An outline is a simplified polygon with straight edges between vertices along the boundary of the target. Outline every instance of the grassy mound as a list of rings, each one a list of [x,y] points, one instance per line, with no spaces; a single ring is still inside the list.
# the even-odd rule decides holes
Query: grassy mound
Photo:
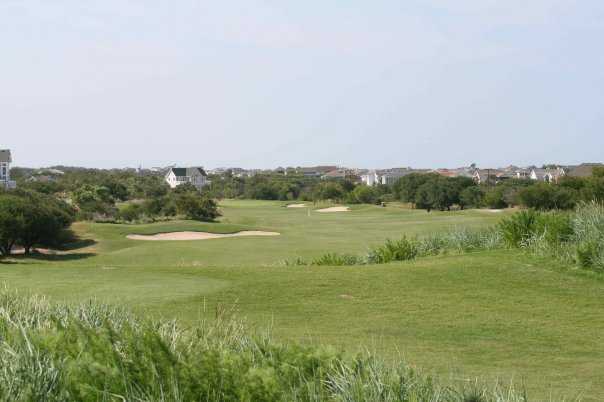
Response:
[[[443,386],[403,364],[389,366],[368,354],[348,359],[334,349],[292,344],[277,344],[266,335],[250,335],[239,322],[226,318],[184,329],[174,321],[160,322],[138,317],[126,311],[95,303],[82,304],[74,307],[49,303],[39,297],[22,297],[4,290],[0,297],[0,400],[87,401],[97,400],[232,401],[527,401],[526,396],[515,393],[511,388],[487,388],[476,385],[455,388]]]

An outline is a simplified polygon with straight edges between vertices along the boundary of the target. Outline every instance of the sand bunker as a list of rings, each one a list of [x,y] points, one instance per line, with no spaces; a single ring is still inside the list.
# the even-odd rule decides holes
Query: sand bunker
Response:
[[[302,208],[306,207],[306,204],[302,204],[304,203],[300,204],[291,204],[287,205],[287,208]]]
[[[339,206],[337,207],[333,207],[321,209],[317,210],[316,212],[326,213],[335,212],[346,212],[350,211],[350,208],[345,206]]]
[[[181,232],[161,233],[153,235],[140,235],[132,234],[127,236],[128,239],[137,240],[160,241],[176,241],[199,240],[203,240],[234,237],[253,236],[276,236],[281,234],[277,232],[253,231],[245,231],[229,234],[223,234],[203,232],[195,232],[185,231]]]

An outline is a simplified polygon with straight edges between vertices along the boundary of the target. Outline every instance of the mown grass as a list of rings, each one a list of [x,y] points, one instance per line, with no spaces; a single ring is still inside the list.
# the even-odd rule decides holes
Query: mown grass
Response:
[[[238,228],[278,231],[283,235],[269,238],[241,238],[180,242],[144,242],[125,239],[124,235],[139,229],[134,226],[78,224],[77,232],[98,242],[74,253],[94,252],[94,256],[70,261],[18,259],[0,265],[0,279],[12,287],[43,294],[57,301],[78,302],[92,298],[121,305],[158,317],[177,317],[186,325],[194,325],[200,318],[212,319],[216,310],[234,308],[239,316],[260,327],[271,327],[275,339],[335,345],[352,353],[366,346],[390,362],[403,356],[406,361],[442,376],[442,381],[478,378],[491,382],[497,379],[525,383],[530,395],[540,401],[550,394],[572,396],[583,393],[585,400],[598,400],[604,389],[599,375],[604,369],[604,349],[600,335],[604,329],[604,282],[586,273],[569,270],[550,258],[533,257],[517,251],[499,250],[429,257],[408,262],[350,267],[279,267],[275,262],[297,255],[307,260],[329,251],[350,255],[384,243],[387,238],[423,236],[461,226],[476,229],[494,225],[503,215],[481,211],[436,212],[362,206],[350,212],[329,214],[308,213],[304,210],[281,208],[281,203],[236,201],[223,203],[223,223]],[[178,230],[209,230],[204,225],[187,222],[174,222],[140,227],[143,233]]]

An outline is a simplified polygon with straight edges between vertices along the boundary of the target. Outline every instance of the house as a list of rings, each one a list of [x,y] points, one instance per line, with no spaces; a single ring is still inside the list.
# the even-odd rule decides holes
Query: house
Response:
[[[172,167],[168,172],[165,177],[166,181],[171,188],[174,188],[180,185],[185,183],[189,183],[200,189],[211,183],[207,178],[207,174],[203,169],[198,167],[184,168]]]
[[[360,175],[360,181],[364,184],[371,186],[379,184],[386,185],[391,185],[397,182],[402,177],[412,174],[423,174],[431,172],[426,169],[413,169],[410,167],[405,167],[403,168],[395,168],[367,171]]]
[[[498,169],[476,169],[472,177],[474,181],[478,184],[496,184],[504,180],[514,177],[512,173],[508,172]]]
[[[394,168],[383,171],[380,177],[380,183],[384,185],[391,185],[397,182],[400,178],[414,173],[418,173],[422,174],[429,173],[429,170],[423,169],[413,169],[409,167],[403,168]]]
[[[561,177],[565,175],[565,171],[561,168],[551,169],[545,169],[535,168],[531,170],[529,178],[533,180],[546,182],[553,183],[557,183]]]
[[[472,178],[473,176],[473,168],[462,167],[461,168],[447,169],[446,168],[436,169],[431,172],[436,173],[444,177],[465,177]]]
[[[322,175],[321,179],[325,180],[334,179],[343,179],[341,180],[347,179],[353,181],[361,181],[361,180],[358,174],[355,170],[343,168],[339,168],[328,172]]]
[[[379,183],[381,183],[381,176],[380,171],[376,170],[372,170],[365,173],[361,175],[361,182],[366,185],[371,186],[373,186]]]
[[[525,180],[530,179],[530,177],[532,169],[526,168],[518,168],[514,170],[514,177],[517,179],[521,179]]]
[[[299,167],[295,169],[295,173],[302,175],[305,177],[320,177],[330,172],[338,169],[338,166],[317,166],[313,167]]]
[[[14,188],[16,187],[16,183],[10,180],[10,165],[12,162],[12,158],[10,150],[6,149],[2,149],[4,150],[0,150],[0,187],[4,187],[5,189]]]

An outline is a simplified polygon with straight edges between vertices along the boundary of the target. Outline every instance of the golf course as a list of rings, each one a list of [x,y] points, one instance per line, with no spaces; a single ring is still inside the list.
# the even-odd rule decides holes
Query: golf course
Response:
[[[386,206],[356,205],[320,213],[316,210],[330,205],[286,207],[284,201],[221,201],[218,222],[170,221],[140,225],[78,222],[71,227],[80,240],[68,250],[13,257],[0,262],[0,282],[10,290],[46,296],[52,301],[72,303],[95,300],[126,307],[140,313],[165,318],[175,318],[187,325],[227,312],[257,329],[268,330],[280,341],[297,341],[332,345],[351,354],[367,349],[388,360],[402,360],[449,381],[515,382],[516,388],[526,388],[531,400],[545,400],[551,396],[596,401],[604,396],[604,281],[598,275],[564,267],[561,262],[507,249],[448,254],[386,264],[354,266],[290,266],[283,262],[294,258],[311,259],[330,252],[359,255],[389,239],[423,236],[456,228],[480,229],[494,225],[510,212],[476,209],[448,212],[415,210],[396,203]],[[207,237],[189,241],[186,236],[145,241],[148,235],[205,232]]]

